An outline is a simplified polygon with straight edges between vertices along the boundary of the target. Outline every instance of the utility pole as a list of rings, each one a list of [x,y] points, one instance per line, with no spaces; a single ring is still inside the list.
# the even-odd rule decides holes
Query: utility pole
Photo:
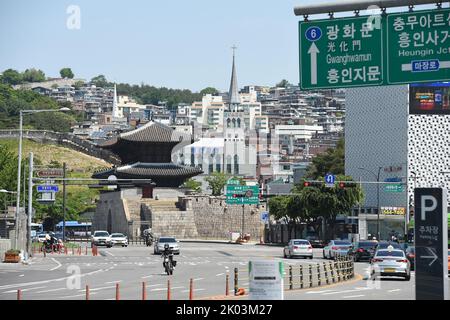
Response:
[[[33,178],[33,152],[29,152],[29,167],[28,188],[28,224],[27,245],[27,251],[28,259],[31,255],[31,247],[32,243],[31,238],[31,234],[32,212],[32,202]]]
[[[245,206],[246,205],[242,204],[242,232],[241,230],[242,234],[241,239],[245,238],[244,237],[244,233],[245,219],[244,212]],[[243,197],[242,199],[244,199]]]
[[[19,222],[20,204],[21,175],[21,171],[22,149],[22,138],[23,134],[22,130],[23,126],[23,115],[22,110],[20,110],[19,125],[19,142],[18,159],[18,163],[17,186],[16,206],[15,219],[15,232],[14,243],[13,247],[17,248],[15,249],[20,249],[18,243],[19,239],[18,235],[19,231],[19,225],[18,227]]]
[[[62,230],[63,234],[63,242],[65,242],[65,226],[66,208],[66,164],[64,161],[63,166],[63,226]]]

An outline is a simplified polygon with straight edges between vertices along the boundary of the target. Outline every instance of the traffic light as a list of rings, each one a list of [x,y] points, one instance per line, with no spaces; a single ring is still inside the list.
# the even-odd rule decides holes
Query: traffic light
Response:
[[[339,182],[339,188],[343,189],[348,188],[353,188],[357,186],[357,183],[355,182]]]
[[[320,187],[324,184],[323,182],[309,181],[304,181],[304,187]]]

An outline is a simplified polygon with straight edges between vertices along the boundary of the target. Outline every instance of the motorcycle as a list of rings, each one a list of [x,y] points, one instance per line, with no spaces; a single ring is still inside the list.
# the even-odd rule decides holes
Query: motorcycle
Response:
[[[173,261],[168,255],[164,255],[163,258],[163,265],[168,276],[173,274],[174,267],[176,266],[176,261]]]

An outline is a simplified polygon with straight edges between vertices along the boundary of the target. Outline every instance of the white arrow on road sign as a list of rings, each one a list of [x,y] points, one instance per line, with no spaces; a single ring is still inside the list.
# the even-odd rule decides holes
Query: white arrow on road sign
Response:
[[[432,256],[422,256],[419,258],[430,259],[434,259],[429,263],[429,267],[430,266],[436,261],[438,257],[432,249],[428,248],[427,249],[430,253],[431,251]]]
[[[311,60],[311,84],[317,84],[317,53],[321,53],[320,52],[314,42],[313,42],[311,46],[308,51],[308,54],[310,54]]]

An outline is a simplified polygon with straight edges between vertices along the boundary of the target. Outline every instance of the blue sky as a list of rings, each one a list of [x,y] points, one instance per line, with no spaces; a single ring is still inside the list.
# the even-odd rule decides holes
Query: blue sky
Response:
[[[62,67],[71,67],[77,77],[88,79],[102,73],[111,81],[139,84],[144,83],[159,86],[190,89],[196,91],[210,85],[224,91],[228,89],[231,72],[231,46],[235,43],[238,47],[236,60],[239,86],[250,84],[272,85],[284,78],[293,83],[298,83],[298,18],[293,13],[294,6],[311,2],[303,0],[230,0],[225,1],[203,0],[173,0],[169,1],[143,0],[42,0],[36,1],[14,0],[1,0],[0,7],[0,72],[10,67],[22,71],[29,67],[41,68],[47,76],[56,77]],[[65,12],[70,5],[78,5],[81,11],[81,29],[71,30],[65,26],[69,15]]]

